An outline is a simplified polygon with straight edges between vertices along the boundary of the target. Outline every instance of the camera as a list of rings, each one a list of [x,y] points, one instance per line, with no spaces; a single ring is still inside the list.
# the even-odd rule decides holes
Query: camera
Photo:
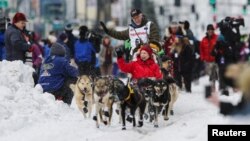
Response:
[[[241,37],[240,33],[240,29],[238,28],[242,25],[243,26],[245,26],[245,23],[243,18],[235,18],[227,17],[224,19],[220,21],[222,22],[217,23],[218,26],[221,32],[221,33],[224,37],[227,42],[229,42],[229,45],[233,47],[234,48],[236,47],[236,43],[240,42],[240,37]]]
[[[242,25],[243,26],[245,26],[245,23],[243,18],[236,18],[226,17],[225,19],[221,20],[218,24],[219,28],[222,29],[226,29],[231,28],[229,29],[236,28],[237,28]]]
[[[91,31],[88,31],[86,34],[86,39],[88,39],[94,46],[97,53],[100,52],[100,47],[102,40],[102,35],[96,33]]]
[[[24,34],[30,37],[32,37],[32,35],[33,33],[25,28],[24,27],[23,32]]]
[[[211,96],[212,88],[210,85],[206,85],[208,86],[205,86],[205,98],[209,98]]]
[[[92,31],[86,33],[86,38],[90,40],[92,42],[100,42],[101,44],[102,37],[103,36],[94,32],[90,32]]]
[[[138,39],[138,37],[135,41],[136,48],[137,47],[141,45],[141,43],[140,39]]]
[[[5,31],[10,23],[10,19],[6,17],[0,17],[0,31],[3,32]]]

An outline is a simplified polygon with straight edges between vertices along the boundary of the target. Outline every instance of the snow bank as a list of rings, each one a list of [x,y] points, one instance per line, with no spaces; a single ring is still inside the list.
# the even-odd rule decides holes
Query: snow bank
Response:
[[[167,121],[164,121],[161,116],[159,120],[159,128],[154,128],[152,123],[145,119],[144,126],[141,128],[133,128],[131,123],[127,123],[127,131],[121,131],[121,124],[118,123],[119,117],[115,113],[112,117],[112,121],[111,126],[104,126],[102,123],[98,130],[95,126],[95,122],[91,119],[85,119],[77,108],[73,99],[71,107],[59,101],[55,101],[53,96],[43,92],[40,86],[33,87],[32,73],[33,69],[30,67],[19,62],[0,62],[0,141],[51,141],[67,141],[71,140],[78,141],[95,141],[104,140],[135,141],[160,141],[164,140],[173,141],[203,141],[207,140],[207,126],[210,124],[249,124],[249,117],[235,118],[225,117],[218,114],[218,108],[207,102],[204,96],[204,86],[209,83],[207,76],[200,79],[200,83],[196,85],[193,82],[192,89],[192,94],[181,91],[178,99],[174,107],[175,114]]]
[[[25,65],[20,61],[8,62],[9,61],[0,62],[0,122],[0,136],[9,132],[13,132],[30,125],[35,123],[38,121],[42,122],[51,118],[55,119],[59,118],[63,114],[62,110],[69,109],[68,106],[58,101],[55,102],[55,100],[53,96],[47,93],[43,93],[40,85],[37,85],[34,89],[34,84],[32,76],[33,71],[34,71],[32,67]]]

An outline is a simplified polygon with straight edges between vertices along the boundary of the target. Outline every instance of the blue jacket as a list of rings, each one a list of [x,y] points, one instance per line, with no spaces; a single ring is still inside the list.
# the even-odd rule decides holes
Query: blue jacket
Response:
[[[96,52],[94,48],[92,43],[86,40],[87,41],[81,42],[78,40],[75,43],[75,47],[74,45],[75,51],[75,57],[74,55],[75,60],[77,63],[82,62],[88,62],[94,64],[95,64],[96,60],[95,56]]]
[[[44,57],[45,59],[49,57],[50,52],[50,48],[48,44],[47,44],[43,46],[43,51]]]
[[[0,32],[0,61],[4,60],[5,59],[6,59],[5,55],[6,57],[6,53],[4,45],[4,33],[2,32]]]
[[[70,65],[68,60],[64,57],[56,56],[49,56],[44,62],[42,65],[41,70],[40,76],[38,82],[42,87],[45,93],[46,92],[54,92],[60,89],[63,85],[66,78],[73,77],[77,77],[78,75],[78,70]]]

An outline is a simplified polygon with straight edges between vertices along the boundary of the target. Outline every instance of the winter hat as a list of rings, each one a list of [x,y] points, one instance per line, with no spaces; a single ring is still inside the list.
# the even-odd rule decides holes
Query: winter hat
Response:
[[[13,25],[14,24],[20,21],[24,21],[27,22],[26,16],[22,13],[17,12],[14,16],[12,20]]]
[[[131,14],[131,18],[132,17],[139,15],[141,12],[142,14],[141,10],[137,9],[132,9],[130,13]]]
[[[86,26],[80,26],[79,31],[79,35],[83,37],[84,36],[86,36],[86,34],[88,31],[88,27]]]
[[[71,24],[67,24],[64,29],[66,30],[64,31],[72,31],[73,29],[72,25]]]
[[[64,47],[60,44],[59,43],[56,43],[52,44],[50,52],[50,55],[56,55],[61,56],[65,56],[65,52],[66,52]]]
[[[150,47],[149,45],[143,45],[140,49],[140,54],[142,50],[146,51],[149,55],[150,56],[152,56],[153,51]]]
[[[190,25],[189,21],[185,20],[186,21],[181,21],[178,23],[183,24],[184,24],[184,29],[187,29],[185,30],[189,29]]]
[[[172,23],[171,21],[170,27],[178,27],[179,26],[178,22],[174,21]]]
[[[61,33],[58,38],[59,40],[63,41],[67,38],[68,38],[66,33]]]
[[[207,25],[207,31],[210,30],[215,30],[213,25],[212,24],[208,24],[210,25]]]

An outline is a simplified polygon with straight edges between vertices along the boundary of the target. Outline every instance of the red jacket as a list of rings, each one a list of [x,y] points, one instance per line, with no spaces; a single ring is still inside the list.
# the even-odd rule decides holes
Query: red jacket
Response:
[[[162,75],[160,71],[159,66],[155,63],[153,59],[151,58],[145,61],[141,60],[139,56],[136,61],[133,61],[127,64],[123,58],[119,58],[117,59],[118,65],[121,71],[132,74],[132,79],[138,79],[148,77],[155,77],[157,79],[161,79],[162,77]]]
[[[164,49],[165,53],[167,56],[171,56],[170,49],[171,51],[171,47],[176,41],[176,36],[175,35],[171,35],[164,43]]]
[[[200,44],[200,57],[202,61],[212,62],[216,61],[215,60],[214,56],[211,55],[211,51],[213,50],[217,40],[218,35],[214,34],[213,34],[210,40],[207,36],[203,38]]]

